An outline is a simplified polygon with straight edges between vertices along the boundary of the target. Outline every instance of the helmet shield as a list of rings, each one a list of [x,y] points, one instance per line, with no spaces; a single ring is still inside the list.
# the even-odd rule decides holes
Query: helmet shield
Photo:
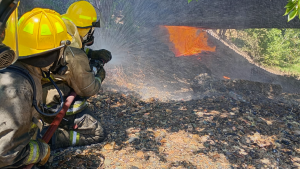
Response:
[[[13,64],[18,58],[19,51],[18,50],[18,38],[17,33],[18,13],[17,8],[19,4],[18,1],[13,1],[5,0],[7,1],[2,0],[1,2],[0,0],[0,69],[3,69]]]
[[[0,0],[0,29],[1,31],[5,29],[7,20],[8,20],[11,15],[17,8],[19,4],[19,0]],[[3,40],[2,38],[1,40]]]
[[[4,44],[8,46],[14,51],[15,51],[17,57],[18,55],[18,33],[17,29],[18,19],[18,13],[16,9],[10,16],[8,20],[7,20],[5,32],[5,36],[3,41],[3,45]]]

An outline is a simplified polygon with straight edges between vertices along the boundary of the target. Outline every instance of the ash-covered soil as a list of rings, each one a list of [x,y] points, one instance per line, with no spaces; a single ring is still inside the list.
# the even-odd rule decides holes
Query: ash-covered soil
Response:
[[[89,99],[89,105],[100,119],[108,134],[107,138],[103,143],[82,147],[74,147],[53,151],[46,168],[110,168],[114,169],[161,168],[295,168],[300,167],[300,136],[299,109],[300,95],[285,92],[298,92],[298,80],[273,74],[255,65],[219,40],[209,35],[210,44],[216,47],[216,52],[199,54],[194,56],[176,58],[170,50],[170,44],[166,43],[168,37],[164,30],[151,30],[147,29],[139,39],[144,42],[137,47],[144,50],[136,49],[136,53],[119,64],[107,65],[107,76],[103,84],[103,90],[96,96]],[[226,81],[224,77],[231,78]]]
[[[175,101],[163,102],[156,98],[151,98],[147,100],[141,100],[141,96],[135,93],[127,94],[105,91],[101,92],[96,96],[89,99],[90,106],[101,120],[108,133],[108,137],[103,143],[82,147],[74,147],[53,151],[46,168],[116,168],[120,169],[155,168],[255,168],[295,168],[300,167],[300,126],[298,122],[300,117],[298,103],[299,95],[281,94],[281,86],[243,80],[218,80],[203,74],[194,85],[201,84],[203,90],[210,91],[214,93],[201,99],[186,101]],[[205,83],[201,83],[201,79],[206,79]]]

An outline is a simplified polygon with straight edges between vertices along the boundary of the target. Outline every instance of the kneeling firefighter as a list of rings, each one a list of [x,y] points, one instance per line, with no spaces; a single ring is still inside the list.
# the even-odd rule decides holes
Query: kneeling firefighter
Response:
[[[69,43],[71,39],[61,18],[56,15],[54,11],[50,10],[41,10],[33,15],[22,18],[18,23],[17,16],[17,9],[18,1],[14,0],[0,0],[0,31],[1,29],[0,59],[0,96],[0,168],[17,168],[31,163],[42,165],[46,163],[50,155],[50,148],[48,144],[36,138],[38,130],[42,130],[42,124],[40,118],[40,114],[47,116],[56,115],[62,107],[60,106],[55,114],[48,114],[47,109],[42,102],[42,87],[41,80],[44,74],[50,71],[55,72],[63,66],[64,51]],[[11,17],[6,22],[5,17]],[[7,27],[4,32],[5,24],[7,22]]]
[[[80,88],[85,88],[86,85],[84,85],[79,81],[83,78],[75,78],[85,72],[85,70],[88,66],[87,65],[87,58],[88,56],[89,65],[91,69],[94,73],[101,84],[105,78],[105,71],[103,67],[105,63],[109,62],[112,58],[111,52],[104,49],[98,50],[94,50],[83,47],[92,45],[94,41],[94,31],[95,27],[99,27],[103,24],[100,11],[88,2],[86,1],[78,1],[72,4],[71,4],[66,13],[61,16],[63,20],[66,25],[68,33],[74,38],[70,46],[76,48],[86,51],[86,55],[78,50],[76,49],[70,48],[71,53],[67,56],[68,67],[68,71],[66,74],[59,77],[57,75],[53,75],[54,79],[60,82],[60,87],[67,95],[71,89],[78,90],[76,85],[80,84]],[[96,95],[100,88],[96,88],[91,94],[86,94],[90,92],[87,90],[82,91],[81,94],[77,92],[77,96],[75,99],[74,103],[71,107],[67,112],[67,116],[71,116],[81,112],[81,114],[85,112],[85,108],[87,107],[87,96]],[[48,85],[44,85],[44,97],[48,99],[45,100],[49,107],[54,107],[58,102],[57,98],[58,94],[55,90],[50,90],[54,87],[49,87]],[[85,76],[85,81],[90,83],[92,79],[86,80]],[[92,90],[93,86],[92,85],[87,88]],[[84,69],[78,69],[74,70],[79,66]],[[73,80],[74,83],[66,80],[68,79]],[[74,54],[74,51],[77,51],[77,54]],[[77,57],[82,56],[82,59]],[[71,78],[67,78],[68,75]]]
[[[94,41],[94,36],[95,28],[105,27],[104,26],[104,24],[102,16],[100,10],[95,7],[87,1],[82,0],[80,1],[74,2],[74,3],[70,5],[66,12],[66,13],[61,15],[67,26],[67,28],[72,27],[67,25],[72,25],[72,23],[77,27],[78,33],[80,36],[81,41],[81,45],[77,45],[77,48],[78,47],[85,51],[87,55],[91,60],[92,65],[94,66],[98,64],[103,65],[110,61],[112,58],[111,52],[105,49],[95,50],[85,47],[93,45]],[[73,32],[75,31],[70,31]]]
[[[73,29],[73,33],[70,32],[73,23],[68,20],[63,19],[66,25],[68,32],[73,38],[71,45],[65,50],[66,61],[65,59],[66,64],[63,71],[51,72],[50,76],[52,77],[62,92],[63,96],[68,96],[72,90],[76,92],[77,96],[67,112],[57,131],[52,138],[51,143],[51,148],[58,148],[72,146],[84,145],[98,143],[104,139],[105,135],[104,131],[98,119],[94,115],[93,111],[88,108],[86,99],[98,93],[105,76],[104,66],[98,65],[96,69],[90,66],[90,62],[85,52],[78,47],[74,46],[74,38],[76,40],[76,35],[77,29]],[[47,79],[42,79],[43,89],[43,100],[46,104],[48,108],[54,112],[56,112],[60,102],[59,95],[55,88]],[[53,118],[45,117],[42,119],[48,124],[52,122]],[[26,14],[30,16],[32,12],[40,9],[36,8]],[[109,61],[110,59],[105,61]]]

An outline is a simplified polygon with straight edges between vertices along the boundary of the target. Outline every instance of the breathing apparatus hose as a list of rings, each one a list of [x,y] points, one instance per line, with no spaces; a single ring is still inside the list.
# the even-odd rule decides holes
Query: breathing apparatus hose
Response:
[[[48,116],[55,116],[62,110],[64,103],[63,97],[61,92],[59,88],[53,80],[50,75],[50,71],[46,72],[43,71],[43,76],[44,78],[48,78],[50,81],[54,86],[58,92],[60,97],[60,106],[56,112],[54,113],[48,114],[50,113],[45,113],[39,110],[38,109],[37,105],[36,104],[34,105],[38,112],[43,115]],[[46,109],[47,109],[47,107],[43,107]]]

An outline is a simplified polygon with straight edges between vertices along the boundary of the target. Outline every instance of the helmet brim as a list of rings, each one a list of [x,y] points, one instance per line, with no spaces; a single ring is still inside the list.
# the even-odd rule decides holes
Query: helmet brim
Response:
[[[65,45],[63,45],[56,48],[39,53],[34,54],[32,55],[24,56],[20,56],[18,60],[20,60],[20,61],[30,65],[33,66],[41,68],[49,66],[59,59],[61,54],[61,51],[64,46]]]
[[[92,25],[83,27],[77,26],[77,28],[81,28],[82,29],[95,27],[100,28],[101,27],[101,23],[99,19],[98,21],[94,22],[92,22]]]

